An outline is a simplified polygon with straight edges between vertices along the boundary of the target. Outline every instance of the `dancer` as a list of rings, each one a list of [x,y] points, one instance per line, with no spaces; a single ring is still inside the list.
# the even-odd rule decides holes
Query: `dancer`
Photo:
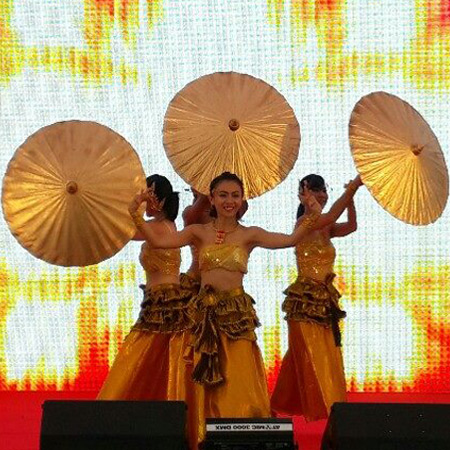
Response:
[[[159,237],[142,219],[137,211],[138,205],[145,198],[138,196],[134,207],[130,212],[137,225],[149,243],[162,248],[177,248],[187,245],[194,245],[199,251],[199,268],[201,275],[201,289],[190,305],[190,316],[196,324],[193,330],[192,378],[198,383],[197,390],[202,392],[196,397],[204,396],[197,412],[199,419],[199,440],[204,435],[203,420],[208,417],[270,417],[270,407],[263,361],[256,340],[255,329],[259,324],[253,305],[254,301],[242,288],[243,278],[246,273],[249,254],[256,247],[275,249],[293,246],[311,229],[333,223],[343,211],[348,201],[348,191],[338,200],[328,214],[320,215],[321,207],[306,188],[302,194],[302,199],[308,206],[308,211],[301,224],[292,234],[272,233],[257,227],[246,227],[238,223],[237,214],[243,202],[244,193],[242,181],[234,174],[225,172],[210,183],[210,199],[214,221],[203,225],[191,225],[179,232]]]
[[[356,230],[357,224],[353,195],[362,184],[359,176],[347,185],[346,191],[348,200],[347,206],[348,218],[347,222],[338,224],[334,222],[311,230],[304,234],[296,247],[298,274],[296,281],[285,290],[286,298],[282,306],[288,324],[289,340],[289,347],[283,360],[280,372],[271,400],[272,412],[289,415],[303,415],[308,422],[328,417],[332,403],[346,401],[346,385],[341,350],[341,339],[338,321],[346,316],[339,306],[340,294],[332,284],[334,279],[333,266],[335,258],[335,251],[330,238],[346,236]],[[312,174],[302,179],[300,183],[300,194],[307,185],[311,193],[323,208],[327,202],[328,196],[324,179],[320,176]],[[300,227],[310,211],[310,206],[301,201],[298,212],[296,228]]]
[[[98,396],[102,400],[184,400],[186,396],[184,380],[180,380],[180,363],[185,346],[185,333],[193,324],[188,313],[188,302],[193,297],[190,291],[179,285],[179,272],[181,260],[179,249],[155,249],[147,242],[143,242],[140,261],[146,273],[147,282],[145,286],[141,286],[144,290],[144,298],[138,320],[125,340],[115,360],[107,378]],[[174,192],[168,179],[158,174],[147,177],[147,187],[153,191],[153,196],[147,199],[146,214],[153,219],[145,223],[147,228],[152,230],[157,239],[176,234],[175,219],[178,213],[179,203],[178,193]],[[135,234],[134,240],[142,240],[146,237],[139,231]]]

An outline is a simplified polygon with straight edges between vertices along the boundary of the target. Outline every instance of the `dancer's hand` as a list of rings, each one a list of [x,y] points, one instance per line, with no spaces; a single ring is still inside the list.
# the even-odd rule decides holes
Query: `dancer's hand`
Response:
[[[193,203],[195,203],[200,196],[203,196],[203,194],[202,194],[194,188],[192,187],[191,186],[191,191],[193,195]]]
[[[144,201],[146,201],[147,205],[147,209],[150,209],[156,211],[161,211],[164,203],[164,199],[160,202],[155,192],[155,187],[154,182],[150,187],[145,190],[144,195]]]
[[[128,206],[128,210],[130,214],[132,214],[136,213],[142,203],[145,202],[148,195],[146,191],[147,190],[142,190],[139,194],[135,195],[135,196]]]
[[[357,175],[354,179],[349,181],[349,182],[344,185],[344,188],[346,188],[350,186],[354,186],[356,188],[362,187],[363,183],[361,179],[360,175]]]
[[[354,179],[350,181],[346,184],[343,186],[346,188],[350,186],[354,186],[356,189],[362,186],[363,184],[363,183],[361,179],[360,175],[357,175]]]
[[[316,212],[320,214],[322,213],[322,206],[320,205],[315,197],[309,189],[308,186],[307,182],[305,182],[302,190],[299,194],[299,198],[301,203],[306,206],[314,212]]]

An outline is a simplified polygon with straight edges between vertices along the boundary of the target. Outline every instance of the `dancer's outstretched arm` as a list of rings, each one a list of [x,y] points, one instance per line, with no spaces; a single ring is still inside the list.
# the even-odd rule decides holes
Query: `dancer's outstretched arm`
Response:
[[[257,227],[251,227],[252,232],[250,246],[253,247],[260,247],[272,249],[291,247],[296,245],[303,237],[311,231],[323,228],[330,225],[334,224],[352,200],[357,190],[362,184],[360,177],[358,176],[348,184],[346,190],[341,196],[332,206],[329,212],[321,215],[321,208],[306,186],[303,188],[303,192],[299,194],[303,203],[308,203],[312,213],[304,215],[299,222],[293,233],[289,235],[281,233],[272,233]]]
[[[259,247],[273,249],[285,248],[294,246],[308,233],[315,227],[316,221],[320,219],[322,209],[318,202],[308,189],[305,187],[300,195],[302,202],[308,205],[311,212],[305,215],[300,225],[290,234],[270,232],[258,227],[249,227],[249,248]]]
[[[312,230],[315,225],[315,223],[320,217],[320,212],[312,212],[304,216],[302,222],[296,228],[292,234],[287,234],[271,232],[258,227],[249,227],[250,233],[249,245],[251,248],[260,247],[270,249],[277,249],[291,247],[295,246],[300,240]]]

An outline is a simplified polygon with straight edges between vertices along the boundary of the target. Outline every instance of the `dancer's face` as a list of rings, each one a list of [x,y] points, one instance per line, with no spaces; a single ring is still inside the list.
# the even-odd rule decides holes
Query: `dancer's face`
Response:
[[[242,206],[243,202],[243,194],[240,185],[234,181],[224,180],[217,185],[210,198],[211,204],[216,208],[218,216],[229,217],[235,217]]]

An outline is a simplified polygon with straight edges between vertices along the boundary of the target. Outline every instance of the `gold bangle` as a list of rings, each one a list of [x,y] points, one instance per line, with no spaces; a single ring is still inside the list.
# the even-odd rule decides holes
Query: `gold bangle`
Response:
[[[301,223],[300,227],[307,230],[311,230],[312,229],[319,218],[321,214],[318,212],[312,212],[304,216],[304,218]]]
[[[136,212],[131,213],[130,211],[130,215],[137,228],[139,228],[143,226],[146,223],[143,217]]]

